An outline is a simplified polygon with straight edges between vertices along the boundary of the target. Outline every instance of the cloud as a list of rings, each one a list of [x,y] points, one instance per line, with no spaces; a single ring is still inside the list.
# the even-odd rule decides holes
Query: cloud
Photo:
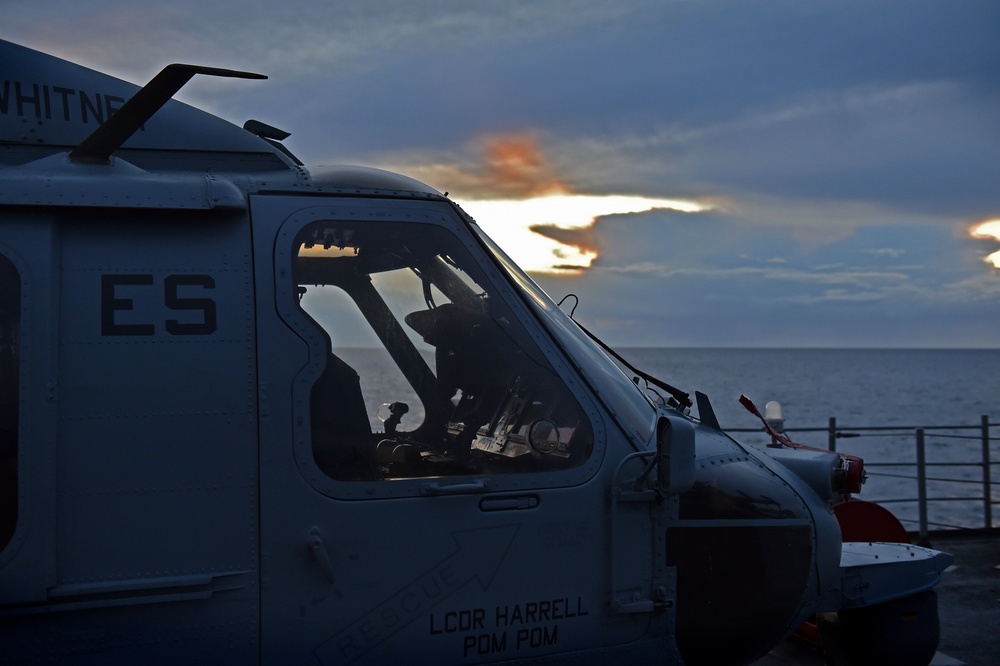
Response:
[[[1000,298],[1000,276],[994,272],[987,274],[979,274],[944,285],[944,300],[953,301],[987,302],[986,307],[993,307],[989,304]],[[982,312],[983,319],[988,320],[993,319],[988,312]]]
[[[491,235],[514,234],[504,247],[537,249],[545,283],[575,292],[626,340],[726,343],[739,329],[741,345],[765,339],[778,327],[785,340],[851,341],[852,336],[905,342],[913,330],[944,345],[995,339],[999,324],[997,235],[972,236],[968,224],[996,216],[996,174],[1000,171],[999,52],[995,38],[1000,6],[991,0],[929,1],[916,12],[908,0],[821,3],[624,0],[610,4],[573,0],[491,3],[456,0],[307,3],[303,0],[140,3],[106,0],[84,3],[10,1],[0,36],[142,83],[168,62],[183,61],[266,73],[266,83],[226,82],[196,77],[179,97],[240,124],[249,116],[293,132],[286,144],[308,164],[356,163],[398,170],[449,193],[485,225],[494,216]],[[641,205],[609,210],[594,205],[612,195],[636,197]],[[545,195],[559,202],[556,213],[522,206]],[[577,204],[587,205],[571,219],[561,215]],[[506,202],[499,214],[489,213],[488,202]],[[701,206],[699,212],[682,212],[683,201]]]
[[[906,254],[906,250],[897,248],[871,248],[859,250],[861,253],[885,257],[896,258],[900,257]]]
[[[568,193],[571,189],[556,173],[543,152],[539,138],[535,132],[525,131],[518,133],[477,137],[473,143],[474,154],[460,157],[454,163],[413,164],[411,170],[417,177],[444,183],[455,196],[470,199],[526,198],[539,196]],[[410,159],[421,159],[415,156]]]
[[[737,115],[709,124],[681,125],[665,128],[656,133],[642,137],[630,137],[617,144],[616,148],[628,147],[645,149],[701,143],[707,140],[726,140],[736,136],[756,133],[810,120],[870,112],[887,108],[896,108],[927,104],[944,96],[953,96],[957,88],[957,83],[945,81],[931,81],[887,86],[862,85],[854,88],[825,90],[808,90],[789,100],[772,101],[769,106],[740,110]]]
[[[692,278],[739,279],[754,278],[775,281],[791,282],[800,284],[845,285],[869,289],[878,284],[895,283],[911,279],[908,273],[896,271],[878,271],[855,269],[848,269],[832,271],[810,271],[802,269],[773,268],[748,266],[727,268],[674,268],[667,265],[650,262],[645,262],[632,265],[606,267],[602,269],[610,273],[637,274],[662,278],[686,277]]]
[[[527,3],[470,3],[463,0],[438,0],[422,3],[387,0],[317,3],[306,0],[286,0],[278,7],[269,0],[216,0],[208,4],[182,0],[160,4],[108,0],[83,4],[73,2],[9,2],[4,38],[34,42],[34,47],[89,60],[92,65],[140,75],[146,67],[160,68],[162,58],[194,55],[231,60],[252,59],[251,67],[312,79],[324,73],[378,70],[384,63],[405,62],[413,53],[447,53],[474,45],[485,49],[548,39],[579,27],[613,21],[637,12],[647,2],[621,2],[609,5],[563,0],[543,0]]]
[[[971,83],[958,79],[891,81],[789,91],[776,97],[754,101],[753,106],[721,104],[727,110],[705,115],[667,114],[646,132],[637,132],[635,125],[566,143],[566,161],[587,167],[588,177],[580,182],[629,182],[643,191],[657,178],[688,194],[735,198],[749,192],[758,197],[855,202],[919,214],[973,211],[994,204],[995,184],[988,175],[1000,168],[1000,130],[990,109],[1000,102],[1000,94],[976,91]]]
[[[621,194],[578,193],[547,157],[537,132],[524,131],[519,133],[478,137],[466,155],[453,156],[453,163],[437,158],[427,163],[417,154],[409,156],[410,166],[402,169],[447,191],[460,203],[490,236],[526,270],[539,272],[574,273],[588,269],[601,250],[592,230],[599,218],[615,215],[626,215],[660,209],[670,209],[689,212],[705,210],[707,206],[696,201]]]

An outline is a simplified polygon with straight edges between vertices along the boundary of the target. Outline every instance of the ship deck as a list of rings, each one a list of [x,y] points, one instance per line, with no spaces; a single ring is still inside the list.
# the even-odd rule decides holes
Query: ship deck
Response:
[[[933,666],[994,666],[1000,662],[1000,529],[934,532],[929,535],[929,543],[920,544],[951,553],[955,561],[944,573],[941,583],[936,587],[940,622],[940,640],[938,650],[932,662]],[[827,663],[821,651],[791,639],[778,646],[762,659],[755,662],[755,666],[822,666]]]

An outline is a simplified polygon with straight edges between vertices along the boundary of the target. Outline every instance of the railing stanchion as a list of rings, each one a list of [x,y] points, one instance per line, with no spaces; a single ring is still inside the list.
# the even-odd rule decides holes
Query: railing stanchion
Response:
[[[996,500],[992,488],[993,466],[1000,464],[997,458],[996,433],[1000,431],[1000,422],[994,416],[991,433],[990,415],[982,415],[979,424],[860,426],[839,428],[838,418],[829,416],[827,426],[788,428],[788,432],[808,432],[820,437],[825,430],[828,439],[827,450],[836,453],[839,438],[866,438],[889,437],[906,447],[905,438],[913,432],[916,446],[916,461],[907,451],[897,450],[887,458],[876,458],[876,451],[868,450],[865,467],[872,476],[891,477],[884,487],[897,483],[902,487],[913,488],[908,484],[916,480],[918,493],[906,492],[904,496],[871,498],[881,504],[899,504],[902,521],[911,525],[921,541],[927,541],[931,524],[937,530],[981,528],[992,530],[1000,528],[1000,515],[994,520]],[[929,431],[935,439],[934,443],[943,440],[960,440],[929,461],[926,456],[926,436]],[[730,433],[752,433],[759,438],[759,427],[730,429]],[[942,468],[962,469],[955,474],[928,474]],[[958,509],[946,513],[942,507],[949,502]],[[982,467],[982,478],[976,478],[973,467]],[[978,487],[982,490],[958,491],[955,487],[974,488]],[[980,454],[975,455],[976,440],[980,440]],[[918,516],[913,517],[913,505],[916,501]],[[977,507],[982,501],[982,519]],[[883,488],[872,488],[872,496]],[[754,445],[763,445],[764,441],[754,440]],[[931,517],[932,501],[936,514]],[[935,496],[929,496],[929,490],[935,491]],[[862,454],[868,447],[860,446]]]
[[[925,434],[923,428],[916,428],[916,445],[918,497],[919,539],[918,543],[925,544],[928,542],[928,524],[927,501],[925,455]]]
[[[989,429],[989,419],[988,415],[981,415],[981,431],[983,474],[984,510],[984,524],[986,529],[992,529],[992,502],[991,479],[991,459]]]

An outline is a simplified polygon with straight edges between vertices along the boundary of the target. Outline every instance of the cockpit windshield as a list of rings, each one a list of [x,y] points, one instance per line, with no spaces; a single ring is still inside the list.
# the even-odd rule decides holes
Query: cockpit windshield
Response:
[[[583,331],[569,316],[565,314],[535,282],[515,264],[505,252],[476,224],[470,225],[532,304],[548,327],[585,375],[624,429],[642,444],[649,444],[655,429],[656,409],[654,404],[649,398]]]

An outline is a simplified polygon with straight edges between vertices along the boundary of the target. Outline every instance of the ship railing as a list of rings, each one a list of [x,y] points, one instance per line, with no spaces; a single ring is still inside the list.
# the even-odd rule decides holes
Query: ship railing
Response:
[[[991,420],[983,414],[978,425],[864,426],[843,426],[832,416],[825,427],[784,427],[783,431],[798,443],[822,447],[822,442],[807,440],[811,434],[826,433],[825,449],[862,456],[870,479],[859,498],[886,505],[919,540],[926,540],[931,530],[970,530],[995,528],[994,507],[1000,503],[992,480],[994,467],[1000,464],[1000,437],[991,437]],[[763,436],[760,443],[747,438],[749,444],[766,444],[768,437],[761,429],[726,429],[731,433],[757,433]]]

